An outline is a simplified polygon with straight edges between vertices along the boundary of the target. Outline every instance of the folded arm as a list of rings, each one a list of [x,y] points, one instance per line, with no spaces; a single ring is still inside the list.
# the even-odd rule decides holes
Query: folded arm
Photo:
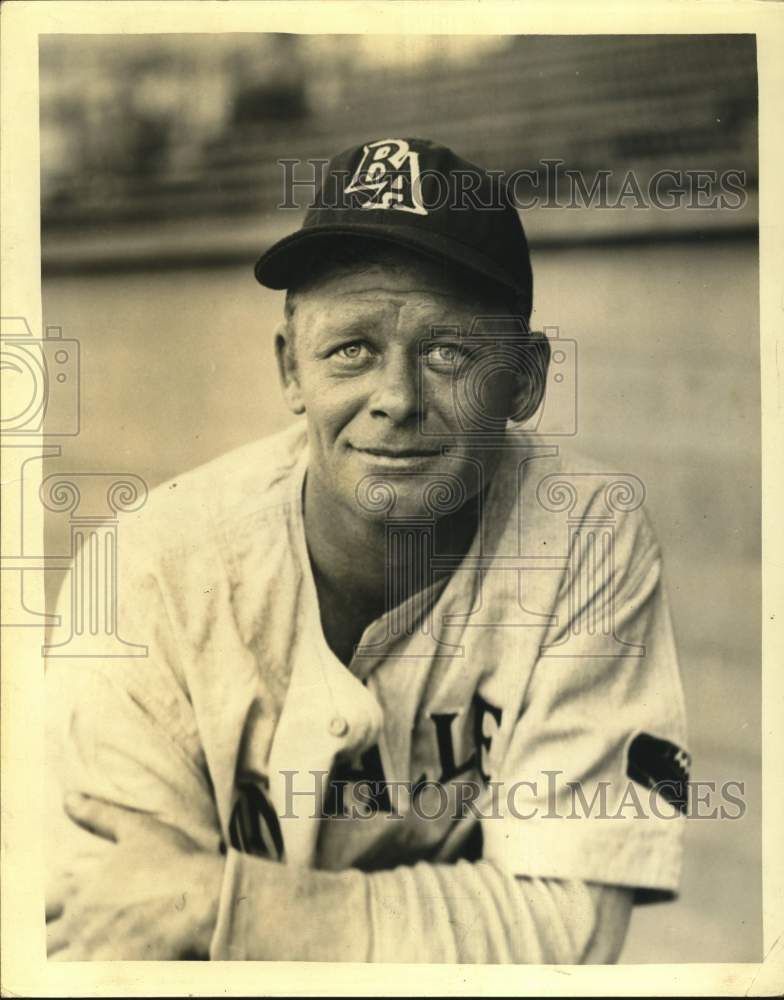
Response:
[[[213,958],[217,959],[469,963],[525,963],[568,964],[616,961],[624,940],[631,906],[631,890],[574,881],[513,877],[490,862],[405,865],[391,871],[368,874],[353,869],[335,874],[292,867],[229,850],[228,858],[199,846],[182,832],[149,816],[88,797],[70,796],[65,805],[73,822],[111,846],[63,892],[49,896],[47,912],[50,956],[61,959],[152,959]]]
[[[575,881],[514,877],[490,862],[424,863],[368,874],[355,870],[333,873],[291,868],[230,851],[228,860],[221,919],[213,943],[213,958],[452,963],[525,963],[568,964],[616,961],[624,942],[632,901],[632,890]]]

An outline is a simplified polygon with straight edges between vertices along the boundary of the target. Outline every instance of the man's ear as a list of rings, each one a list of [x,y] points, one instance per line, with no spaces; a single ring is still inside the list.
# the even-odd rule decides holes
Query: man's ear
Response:
[[[275,350],[279,376],[285,400],[290,410],[297,415],[305,413],[305,406],[302,398],[293,339],[294,331],[290,324],[283,322],[277,329],[275,335]]]
[[[549,341],[544,333],[539,331],[532,331],[526,335],[521,347],[521,363],[517,378],[517,386],[512,405],[511,419],[517,423],[523,423],[532,417],[540,407],[544,396],[551,352]]]

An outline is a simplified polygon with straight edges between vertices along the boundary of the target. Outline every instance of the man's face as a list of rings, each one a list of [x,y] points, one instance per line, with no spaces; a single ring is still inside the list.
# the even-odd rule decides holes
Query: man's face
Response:
[[[442,481],[459,503],[476,494],[482,483],[476,464],[481,463],[485,483],[493,473],[496,455],[472,435],[466,435],[458,401],[469,397],[498,428],[513,411],[519,382],[508,365],[492,362],[497,343],[488,331],[486,347],[477,347],[476,334],[464,343],[477,316],[506,314],[498,303],[477,300],[437,267],[424,262],[412,266],[380,267],[335,275],[300,293],[285,345],[278,345],[290,406],[307,416],[310,446],[309,472],[334,500],[365,517],[414,517],[450,507],[447,493],[426,489]],[[477,399],[470,382],[481,366],[481,398]]]

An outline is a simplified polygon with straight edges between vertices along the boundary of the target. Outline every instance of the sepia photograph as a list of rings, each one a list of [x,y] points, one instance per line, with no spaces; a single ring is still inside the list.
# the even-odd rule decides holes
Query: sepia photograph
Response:
[[[48,29],[37,34],[37,98],[38,314],[4,296],[2,315],[3,635],[38,655],[41,928],[48,970],[105,962],[306,963],[448,966],[649,966],[763,963],[770,942],[763,928],[763,480],[760,291],[760,39],[753,29],[635,32],[505,29],[423,30],[409,4],[407,31],[274,28],[259,9],[255,30],[177,22],[177,30]]]

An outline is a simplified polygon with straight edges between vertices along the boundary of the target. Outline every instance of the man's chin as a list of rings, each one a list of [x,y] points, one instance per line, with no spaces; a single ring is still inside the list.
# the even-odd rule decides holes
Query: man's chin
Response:
[[[372,520],[398,519],[427,520],[455,512],[467,501],[473,491],[453,472],[437,467],[432,469],[385,471],[370,471],[357,482],[354,495],[357,512],[364,518]]]

